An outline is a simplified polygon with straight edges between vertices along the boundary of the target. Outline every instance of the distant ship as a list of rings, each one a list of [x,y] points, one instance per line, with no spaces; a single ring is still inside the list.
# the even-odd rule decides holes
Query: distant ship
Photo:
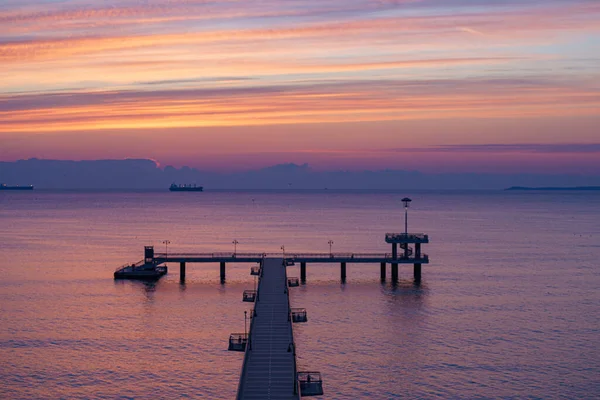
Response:
[[[20,185],[14,186],[9,186],[5,184],[0,184],[0,190],[32,190],[34,189],[33,185],[25,186],[18,186]]]
[[[505,189],[507,191],[600,191],[600,186],[586,186],[564,187],[529,187],[517,186],[513,186]]]
[[[177,185],[173,183],[168,190],[173,191],[179,191],[202,192],[204,187],[200,186],[196,186],[194,183],[193,185],[189,184]]]

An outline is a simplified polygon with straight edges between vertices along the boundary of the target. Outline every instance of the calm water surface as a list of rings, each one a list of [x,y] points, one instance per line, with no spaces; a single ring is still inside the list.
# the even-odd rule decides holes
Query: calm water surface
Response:
[[[243,312],[251,307],[241,301],[242,291],[253,287],[248,265],[227,265],[227,284],[219,284],[219,265],[189,264],[185,286],[179,284],[177,265],[171,265],[171,273],[154,285],[114,281],[111,274],[118,265],[139,260],[145,244],[164,249],[161,240],[170,239],[169,251],[233,251],[233,239],[239,240],[238,251],[279,252],[282,244],[288,252],[329,251],[328,240],[334,240],[333,252],[390,252],[383,239],[386,232],[403,231],[402,194],[334,193],[80,193],[35,191],[31,193],[0,193],[0,399],[170,398],[234,399],[243,355],[226,351],[228,334],[243,331]],[[497,193],[407,193],[414,199],[409,216],[410,230],[429,233],[432,242],[424,247],[432,263],[424,266],[422,286],[413,286],[411,266],[400,266],[400,284],[380,283],[378,265],[349,265],[346,285],[339,283],[339,266],[308,264],[308,284],[291,290],[292,306],[308,308],[309,323],[294,325],[299,368],[322,371],[326,399],[447,398],[600,398],[600,193]],[[289,275],[300,275],[296,267],[290,267]]]

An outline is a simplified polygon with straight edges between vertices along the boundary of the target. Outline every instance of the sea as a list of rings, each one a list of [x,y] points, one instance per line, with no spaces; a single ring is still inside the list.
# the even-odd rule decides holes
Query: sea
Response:
[[[244,331],[244,314],[253,304],[242,302],[242,292],[255,286],[249,264],[228,264],[226,282],[221,285],[218,264],[188,264],[185,283],[180,283],[177,264],[169,264],[169,273],[156,283],[113,280],[116,267],[142,259],[144,246],[173,253],[204,252],[329,253],[342,253],[391,252],[385,233],[404,231],[403,196],[413,198],[408,211],[408,231],[427,233],[431,242],[422,246],[431,263],[424,265],[420,286],[414,283],[412,265],[399,265],[399,283],[390,282],[389,264],[385,283],[380,281],[380,265],[348,264],[346,283],[340,281],[340,265],[308,264],[306,284],[289,290],[292,307],[307,308],[308,323],[294,325],[299,370],[320,371],[323,379],[324,399],[600,399],[600,192],[427,191],[383,192],[353,191],[207,191],[199,193],[92,191],[0,192],[0,399],[235,399],[244,353],[227,351],[229,334]],[[298,265],[289,267],[288,276],[299,276]]]

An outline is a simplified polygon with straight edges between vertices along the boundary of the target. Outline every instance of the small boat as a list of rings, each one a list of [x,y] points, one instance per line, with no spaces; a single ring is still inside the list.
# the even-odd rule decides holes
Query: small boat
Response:
[[[176,185],[178,184],[172,183],[169,189],[170,191],[179,192],[201,192],[203,191],[203,187],[190,184]]]
[[[9,186],[3,183],[1,184],[0,185],[0,190],[15,190],[22,191],[24,190],[29,191],[34,189],[33,185],[23,186],[15,185],[17,186]]]
[[[121,267],[114,272],[114,279],[144,279],[148,280],[157,279],[168,273],[168,268],[165,266],[160,266],[153,264],[134,264],[128,265]]]

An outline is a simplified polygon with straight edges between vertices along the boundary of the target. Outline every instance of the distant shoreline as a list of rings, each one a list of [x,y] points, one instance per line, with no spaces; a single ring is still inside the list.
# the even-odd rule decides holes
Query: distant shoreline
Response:
[[[600,186],[586,186],[564,187],[529,187],[517,186],[513,186],[505,189],[507,191],[600,191]]]

